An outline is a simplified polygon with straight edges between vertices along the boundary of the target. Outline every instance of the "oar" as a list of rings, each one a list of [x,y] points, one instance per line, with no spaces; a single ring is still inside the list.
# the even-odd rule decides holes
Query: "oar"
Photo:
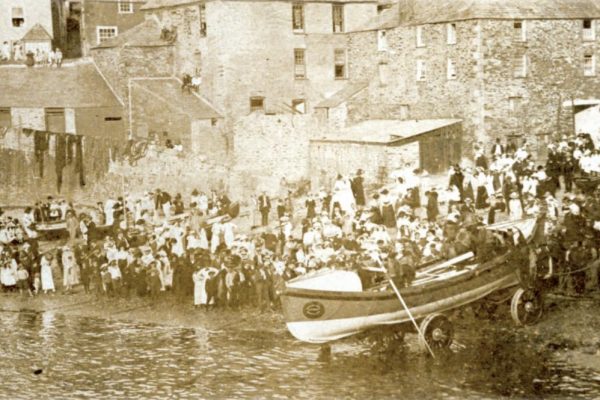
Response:
[[[397,297],[411,320],[417,331],[419,335],[423,340],[429,352],[434,359],[435,357],[434,353],[432,350],[424,335],[413,316],[395,284],[388,271],[386,270],[390,284]],[[377,259],[380,265],[384,270],[385,268],[381,259]]]

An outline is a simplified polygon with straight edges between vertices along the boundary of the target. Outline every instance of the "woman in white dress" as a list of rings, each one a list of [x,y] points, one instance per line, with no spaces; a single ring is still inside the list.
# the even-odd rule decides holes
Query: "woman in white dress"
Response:
[[[204,267],[199,269],[193,274],[194,288],[194,307],[208,307],[208,298],[206,290],[206,282],[210,277],[218,272],[215,268],[211,267]]]
[[[340,175],[338,175],[337,179],[334,185],[332,198],[331,202],[331,206],[330,215],[336,202],[340,205],[340,209],[346,213],[350,214],[354,214],[355,205],[355,201],[354,196],[351,189],[351,185],[349,179],[345,178]]]
[[[52,271],[52,255],[49,254],[42,256],[40,263],[41,267],[41,281],[42,290],[45,294],[49,291],[55,292],[55,288],[54,283]]]
[[[220,237],[222,229],[220,223],[217,222],[212,225],[212,233],[210,251],[214,254],[220,243]]]
[[[233,223],[228,220],[222,225],[223,234],[224,238],[224,242],[227,247],[227,248],[231,248],[235,239],[235,235],[234,232],[236,227]]]
[[[74,285],[78,284],[78,267],[73,253],[69,246],[64,246],[62,255],[63,275],[63,284],[65,291],[70,291]]]

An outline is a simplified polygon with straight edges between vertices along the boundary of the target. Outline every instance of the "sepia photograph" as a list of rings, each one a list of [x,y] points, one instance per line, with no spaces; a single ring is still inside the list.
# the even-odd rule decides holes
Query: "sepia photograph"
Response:
[[[591,399],[600,397],[600,83],[600,0],[0,0],[0,399],[453,399]]]

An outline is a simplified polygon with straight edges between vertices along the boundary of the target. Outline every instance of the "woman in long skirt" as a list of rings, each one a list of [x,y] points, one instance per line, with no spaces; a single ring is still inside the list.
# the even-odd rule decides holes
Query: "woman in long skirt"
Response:
[[[44,255],[41,259],[40,263],[41,267],[41,282],[42,290],[45,294],[49,291],[55,292],[55,288],[54,284],[52,268],[52,255],[48,254],[49,255]]]

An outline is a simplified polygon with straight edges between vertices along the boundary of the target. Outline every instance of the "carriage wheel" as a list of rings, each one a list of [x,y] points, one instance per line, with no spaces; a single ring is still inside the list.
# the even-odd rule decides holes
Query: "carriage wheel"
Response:
[[[419,335],[419,344],[423,350],[427,351],[427,344],[433,351],[448,348],[451,344],[453,340],[454,329],[452,324],[447,317],[441,314],[431,314],[424,319],[420,325],[420,329],[423,336]]]
[[[541,318],[543,311],[543,298],[540,291],[520,288],[515,293],[511,301],[511,315],[514,321],[518,325],[531,325],[537,322]]]

